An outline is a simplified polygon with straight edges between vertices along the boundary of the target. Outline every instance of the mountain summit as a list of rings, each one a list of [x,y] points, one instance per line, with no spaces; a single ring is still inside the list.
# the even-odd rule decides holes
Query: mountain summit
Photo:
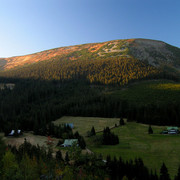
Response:
[[[57,56],[66,56],[67,59],[74,60],[78,59],[77,54],[82,55],[81,52],[86,50],[90,54],[96,55],[100,57],[113,57],[117,56],[124,57],[133,57],[142,61],[145,61],[154,66],[159,66],[163,64],[169,64],[179,68],[180,64],[180,49],[172,46],[161,41],[152,40],[146,39],[128,39],[126,40],[116,40],[100,43],[94,43],[79,45],[63,47],[48,50],[28,55],[23,56],[19,56],[7,58],[0,58],[0,70],[4,70],[11,69],[15,67],[21,66],[34,63],[41,61],[47,60]]]
[[[160,41],[144,39],[128,39],[126,40],[116,40],[100,43],[94,43],[63,47],[58,48],[24,56],[20,56],[8,58],[0,59],[1,70],[0,75],[6,77],[27,78],[53,80],[61,80],[61,81],[73,79],[85,79],[92,82],[107,84],[118,84],[123,85],[133,80],[148,78],[155,78],[159,77],[164,78],[179,78],[180,58],[180,49]]]

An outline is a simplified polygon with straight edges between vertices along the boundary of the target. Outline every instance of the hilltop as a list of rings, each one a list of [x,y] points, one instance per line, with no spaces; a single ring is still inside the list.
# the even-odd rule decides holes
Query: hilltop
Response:
[[[35,63],[41,61],[47,60],[57,56],[66,56],[70,60],[78,60],[78,55],[80,56],[84,55],[82,51],[87,51],[87,53],[99,57],[114,57],[118,56],[123,57],[133,57],[142,61],[146,61],[150,64],[154,66],[159,66],[165,63],[173,65],[179,69],[180,63],[180,49],[161,41],[152,40],[148,39],[128,39],[126,40],[115,40],[99,43],[92,43],[72,46],[62,47],[48,50],[32,54],[21,56],[12,57],[6,58],[0,58],[0,64],[1,70],[11,69],[18,66],[23,66],[23,65]]]
[[[179,78],[180,56],[180,49],[159,41],[144,39],[129,39],[125,40],[115,40],[101,43],[81,44],[83,45],[70,46],[53,49],[29,55],[1,59],[0,63],[1,67],[1,76],[9,77],[38,79],[51,80],[60,80],[60,81],[76,79],[87,80],[91,83],[110,84],[114,84],[123,85],[135,80],[143,79],[162,78],[175,79]]]

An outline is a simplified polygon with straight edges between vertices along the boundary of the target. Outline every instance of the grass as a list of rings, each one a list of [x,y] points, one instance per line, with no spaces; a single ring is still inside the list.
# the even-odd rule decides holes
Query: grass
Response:
[[[116,90],[106,93],[108,94],[113,98],[117,98],[121,99],[126,100],[131,104],[132,104],[136,106],[151,104],[161,104],[175,102],[180,102],[180,83],[176,83],[172,81],[166,81],[158,80],[156,81],[148,81],[135,84],[132,85],[126,88],[124,88],[120,90]]]
[[[163,161],[167,166],[171,177],[174,177],[180,164],[180,135],[163,135],[159,133],[167,127],[161,126],[152,126],[154,134],[150,135],[148,133],[148,125],[141,124],[133,122],[128,122],[125,126],[121,126],[113,129],[111,131],[118,135],[120,142],[118,145],[112,146],[101,145],[97,145],[93,143],[93,138],[85,138],[87,146],[90,150],[96,153],[100,153],[105,157],[110,154],[112,156],[121,157],[125,160],[134,159],[139,157],[143,159],[145,165],[150,169],[157,170],[158,174]],[[54,122],[55,124],[64,123],[74,123],[74,131],[78,130],[80,134],[86,136],[86,132],[90,130],[93,125],[94,125],[96,131],[103,130],[103,128],[107,126],[111,127],[115,125],[114,124],[119,122],[119,118],[108,118],[86,117],[65,117],[67,116],[61,118]],[[98,133],[99,136],[102,133]]]
[[[7,144],[18,147],[22,144],[23,144],[26,137],[27,142],[29,142],[34,145],[44,146],[46,148],[48,147],[47,144],[48,137],[45,136],[35,135],[29,132],[27,133],[23,133],[23,135],[18,137],[4,137],[4,134],[2,133],[0,133],[0,139],[2,136],[2,140],[6,143],[4,144],[9,145]],[[55,149],[58,142],[58,139],[56,138],[52,138],[53,140],[53,149]]]
[[[79,117],[65,116],[55,121],[54,122],[55,125],[57,125],[65,123],[74,123],[74,127],[73,132],[78,131],[81,135],[86,136],[88,131],[90,131],[93,125],[95,127],[96,131],[100,131],[104,129],[106,126],[111,127],[115,125],[115,124],[119,124],[119,118],[105,118],[87,117]]]
[[[150,135],[148,133],[148,125],[140,124],[133,122],[128,122],[125,126],[121,126],[116,128],[111,131],[118,135],[120,142],[118,145],[113,146],[99,145],[94,145],[90,138],[87,142],[89,149],[96,153],[101,153],[104,157],[104,158],[108,155],[119,157],[121,156],[123,160],[127,160],[132,159],[139,158],[139,157],[143,159],[145,165],[150,169],[157,170],[158,172],[163,162],[167,165],[169,172],[172,178],[177,174],[177,170],[180,164],[180,135],[163,135],[159,133],[166,128],[164,127],[156,126],[152,126],[154,134]]]

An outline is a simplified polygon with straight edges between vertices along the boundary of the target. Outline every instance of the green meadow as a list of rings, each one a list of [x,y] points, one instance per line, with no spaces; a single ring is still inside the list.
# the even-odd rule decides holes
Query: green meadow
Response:
[[[55,121],[52,122],[56,125],[67,123],[73,123],[74,125],[74,127],[73,132],[78,131],[81,135],[86,136],[88,131],[90,131],[93,125],[96,129],[96,131],[101,131],[105,128],[103,127],[114,127],[115,124],[119,124],[119,118],[106,118],[88,117],[77,117],[69,116],[65,116]]]
[[[161,166],[163,162],[167,165],[169,172],[172,178],[177,172],[178,167],[180,164],[180,135],[164,135],[159,133],[167,127],[163,126],[152,126],[154,134],[150,135],[148,133],[148,125],[131,122],[127,122],[125,126],[120,126],[113,129],[111,131],[118,135],[120,143],[117,145],[112,146],[104,145],[98,145],[94,142],[94,138],[92,137],[89,138],[85,137],[88,150],[89,149],[95,153],[101,153],[105,159],[107,155],[109,155],[118,157],[122,157],[123,160],[126,160],[138,158],[142,158],[146,166],[150,169],[154,170],[156,169],[158,174]],[[77,117],[65,116],[53,122],[56,124],[67,123],[74,123],[74,131],[78,130],[80,134],[86,136],[87,131],[90,131],[91,127],[94,126],[96,131],[102,131],[106,126],[113,127],[115,123],[118,124],[119,122],[119,118],[108,118],[86,117]],[[99,132],[96,136],[99,136],[103,133]]]
[[[159,170],[163,162],[167,165],[169,172],[172,177],[177,173],[177,170],[180,164],[180,135],[164,135],[159,133],[167,127],[160,126],[152,126],[154,134],[150,135],[148,133],[148,125],[140,124],[133,122],[128,122],[125,126],[121,126],[111,130],[113,132],[118,135],[120,143],[117,145],[113,146],[101,145],[97,145],[93,143],[93,138],[87,140],[89,149],[96,153],[101,153],[104,157],[104,158],[108,155],[119,157],[122,157],[123,160],[127,160],[137,158],[139,157],[142,158],[146,166],[152,170],[156,169],[159,174]]]

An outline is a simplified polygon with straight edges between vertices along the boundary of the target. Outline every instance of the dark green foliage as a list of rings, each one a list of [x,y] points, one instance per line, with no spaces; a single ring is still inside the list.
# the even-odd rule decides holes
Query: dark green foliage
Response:
[[[150,175],[149,179],[152,180],[158,180],[159,179],[157,174],[155,170],[155,173],[152,172],[152,169]]]
[[[84,136],[79,135],[78,131],[77,130],[74,134],[74,139],[78,139],[78,145],[79,145],[81,149],[85,149],[86,145],[86,143],[83,137]]]
[[[114,133],[111,133],[109,127],[106,127],[103,131],[103,133],[102,144],[107,145],[114,145],[119,144],[119,139],[117,135],[114,135]]]
[[[0,159],[1,159],[3,154],[4,154],[6,146],[4,142],[0,136]]]
[[[56,152],[56,159],[58,162],[63,161],[62,154],[60,150]]]
[[[68,152],[66,152],[65,157],[65,159],[64,159],[67,164],[68,164],[70,159],[69,160],[69,156]]]
[[[62,139],[60,139],[57,144],[57,146],[61,146],[59,145],[63,144],[64,140]]]
[[[33,130],[35,134],[48,135],[52,135],[58,137],[62,137],[62,132],[59,127],[54,127],[54,125],[48,123],[59,118],[64,115],[79,116],[106,117],[121,117],[128,118],[128,120],[151,124],[164,125],[180,125],[180,104],[177,102],[160,105],[148,104],[144,106],[129,105],[126,101],[119,98],[103,94],[104,88],[103,86],[92,86],[85,82],[70,82],[66,83],[52,82],[28,80],[27,81],[23,80],[1,79],[1,81],[14,82],[16,85],[13,91],[7,90],[0,91],[0,112],[1,130],[5,131],[6,136],[12,129]],[[66,133],[65,137],[72,137],[71,133]]]
[[[90,132],[90,136],[92,136],[96,135],[95,129],[94,126],[93,126]]]
[[[84,136],[80,136],[78,139],[78,143],[81,148],[81,149],[85,149],[86,147],[86,143],[83,137]]]
[[[153,134],[153,130],[151,126],[152,125],[149,125],[148,132],[149,134]]]
[[[180,166],[179,166],[177,175],[176,175],[174,180],[180,180]]]
[[[104,162],[101,155],[97,156],[94,154],[90,155],[90,154],[83,155],[78,149],[74,155],[75,150],[73,148],[70,156],[70,152],[66,151],[65,161],[63,161],[62,156],[60,150],[56,154],[56,159],[52,157],[49,160],[49,153],[43,148],[38,146],[34,146],[25,140],[23,144],[18,148],[9,146],[9,151],[6,152],[6,159],[4,154],[2,160],[0,158],[0,168],[4,170],[0,174],[0,179],[7,179],[2,177],[9,175],[3,173],[7,172],[11,173],[11,179],[38,179],[39,177],[46,178],[51,176],[51,179],[61,178],[58,172],[62,172],[63,177],[67,174],[73,173],[70,179],[80,179],[81,175],[82,175],[88,179],[104,179],[108,177],[113,180],[116,179],[121,179],[125,176],[130,180],[134,179],[143,180],[159,180],[155,170],[155,173],[149,171],[140,158],[134,160],[124,161],[120,158],[113,157],[107,156],[107,162]],[[163,163],[161,170],[161,179],[165,180],[169,180],[168,175],[167,169]],[[10,166],[5,167],[6,161],[10,162],[7,160],[11,160]],[[11,159],[8,159],[7,154],[11,155]],[[73,163],[69,163],[72,159]],[[109,132],[108,128],[106,132]],[[13,171],[16,170],[16,173]],[[18,174],[18,178],[16,177]]]
[[[168,175],[168,170],[165,164],[166,163],[163,163],[160,170],[160,180],[170,180],[169,173]]]
[[[52,148],[48,148],[47,157],[48,160],[51,160],[52,158],[52,152],[53,154]]]
[[[119,124],[121,125],[125,125],[123,118],[121,116]]]
[[[74,134],[74,138],[77,139],[80,137],[79,132],[77,130]]]
[[[155,171],[155,173],[153,173],[152,170],[150,174],[148,170],[142,161],[142,159],[136,159],[133,161],[131,160],[124,162],[120,157],[118,161],[115,156],[112,161],[110,156],[107,156],[106,161],[107,161],[106,165],[109,176],[110,174],[110,179],[114,180],[115,179],[121,179],[126,176],[127,178],[128,179],[133,180],[131,179],[144,180],[157,180],[159,179]]]

